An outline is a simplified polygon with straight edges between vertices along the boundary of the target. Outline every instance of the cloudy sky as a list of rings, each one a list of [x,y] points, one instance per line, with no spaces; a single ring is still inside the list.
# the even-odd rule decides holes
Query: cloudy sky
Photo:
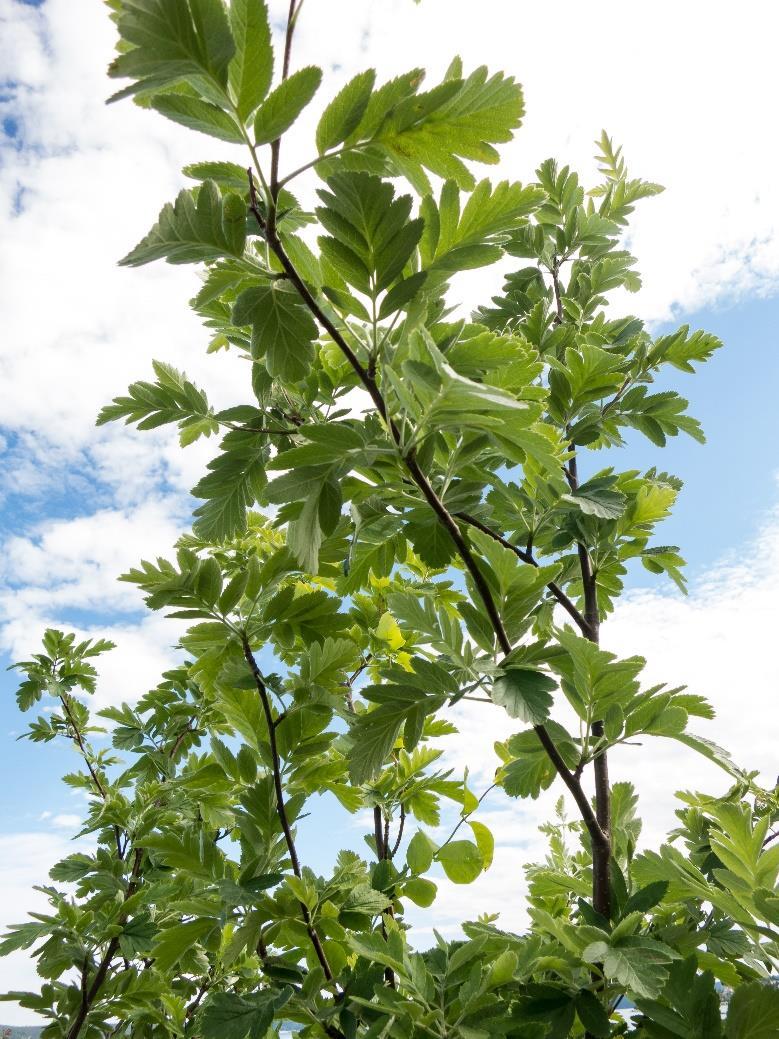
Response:
[[[779,492],[775,434],[779,268],[779,186],[774,119],[779,73],[774,54],[779,8],[761,1],[627,4],[622,0],[561,0],[553,6],[509,0],[307,0],[295,61],[320,63],[329,75],[328,98],[352,72],[373,64],[381,79],[419,64],[440,75],[453,54],[511,72],[526,86],[526,125],[506,151],[500,175],[523,180],[550,153],[593,176],[592,141],[604,126],[623,146],[633,170],[669,189],[639,212],[630,238],[646,283],[632,307],[660,331],[684,320],[722,336],[727,348],[685,388],[709,435],[709,445],[674,444],[662,454],[636,442],[629,465],[663,465],[687,482],[665,540],[681,545],[690,562],[691,594],[686,598],[647,577],[638,579],[603,636],[610,649],[647,655],[651,677],[689,685],[714,701],[719,717],[700,733],[729,747],[737,759],[772,779],[779,770],[775,638],[779,576]],[[147,377],[152,357],[172,362],[203,383],[216,403],[240,400],[240,372],[225,356],[205,356],[206,335],[187,309],[194,272],[162,265],[131,271],[115,267],[181,185],[180,165],[217,154],[221,147],[126,104],[107,108],[104,72],[113,45],[111,24],[96,0],[0,0],[0,652],[6,664],[33,651],[44,625],[55,623],[114,638],[120,647],[105,660],[99,697],[103,703],[140,695],[171,659],[171,625],[143,614],[137,594],[114,578],[142,555],[164,554],[187,523],[191,488],[214,445],[200,443],[181,453],[173,436],[94,427],[96,411],[134,379]],[[0,928],[36,905],[29,889],[66,850],[80,806],[57,778],[73,765],[69,750],[15,742],[23,724],[15,711],[13,675],[0,677]],[[494,797],[485,804],[485,821],[494,824],[500,844],[494,868],[472,888],[443,888],[437,922],[446,930],[475,910],[502,909],[504,926],[522,926],[522,864],[541,853],[537,828],[549,801],[518,807]],[[724,779],[690,753],[668,743],[644,755],[636,748],[614,756],[613,776],[633,776],[641,790],[649,844],[673,825],[674,791],[680,787],[722,790]],[[505,719],[496,712],[467,717],[468,744],[452,750],[453,763],[469,761],[478,785],[490,782],[492,740],[507,734]],[[31,965],[19,955],[0,965],[0,989],[33,985]],[[497,274],[461,286],[470,303],[498,288]],[[289,162],[310,154],[310,120],[286,149]],[[328,868],[316,831],[303,837],[313,865]],[[26,1014],[6,1005],[0,1019],[22,1022]],[[271,0],[278,19],[287,4]]]

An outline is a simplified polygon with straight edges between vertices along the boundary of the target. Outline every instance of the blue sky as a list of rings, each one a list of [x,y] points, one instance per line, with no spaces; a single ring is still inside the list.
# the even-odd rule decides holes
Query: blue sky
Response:
[[[592,142],[604,125],[624,147],[631,169],[669,189],[638,212],[630,238],[646,287],[628,304],[658,332],[683,322],[715,331],[726,345],[697,377],[673,377],[709,435],[706,447],[679,438],[661,452],[636,437],[617,464],[642,468],[657,465],[684,478],[685,490],[662,535],[688,558],[692,592],[686,600],[642,571],[630,573],[630,593],[604,634],[611,649],[646,654],[651,680],[686,681],[713,700],[720,718],[703,734],[729,745],[754,768],[775,769],[777,668],[771,652],[777,620],[773,592],[779,580],[779,520],[775,420],[779,365],[779,191],[776,135],[766,134],[757,99],[776,96],[779,75],[772,51],[779,15],[755,0],[744,0],[737,21],[725,2],[676,4],[673,27],[617,0],[561,1],[555,51],[517,42],[547,37],[546,14],[510,0],[494,0],[489,22],[465,0],[306,0],[297,62],[318,62],[333,73],[328,96],[357,69],[374,63],[384,78],[420,63],[440,71],[458,50],[470,67],[486,60],[517,75],[527,88],[528,120],[495,175],[529,179],[536,164],[551,152],[593,177]],[[171,660],[174,627],[144,613],[137,593],[114,578],[143,554],[165,553],[186,524],[191,488],[214,447],[202,442],[181,453],[171,435],[93,426],[98,407],[148,372],[152,356],[185,368],[219,404],[235,403],[242,393],[243,368],[224,356],[205,356],[205,333],[185,308],[195,282],[193,272],[163,266],[128,272],[115,265],[181,185],[180,165],[229,151],[133,108],[103,106],[113,31],[95,0],[0,0],[0,453],[0,665],[33,651],[46,623],[112,636],[120,647],[105,660],[100,703],[138,696]],[[36,904],[29,892],[66,848],[80,804],[58,778],[75,764],[70,748],[16,742],[23,723],[14,704],[15,675],[0,673],[0,928]],[[505,925],[522,926],[521,886],[515,865],[542,853],[536,827],[549,808],[544,800],[526,806],[489,805],[485,817],[501,834],[494,868],[474,891],[442,887],[438,923],[445,930],[466,914],[464,898],[505,910]],[[648,767],[617,755],[614,774],[632,773],[647,792],[647,841],[657,841],[673,822],[674,791],[681,783],[715,789],[723,782],[710,768],[669,745]],[[477,788],[489,781],[492,740],[506,734],[492,718],[466,714],[449,756],[453,768],[469,762]],[[303,856],[324,867],[334,850],[328,838],[337,816],[330,810],[303,830]],[[487,272],[461,285],[469,305],[482,301],[498,288],[500,276]],[[0,970],[4,988],[32,983],[30,964],[17,956]],[[286,152],[291,167],[310,156],[305,124]],[[25,1015],[6,1007],[0,1017],[22,1021]],[[274,15],[287,5],[271,0]]]

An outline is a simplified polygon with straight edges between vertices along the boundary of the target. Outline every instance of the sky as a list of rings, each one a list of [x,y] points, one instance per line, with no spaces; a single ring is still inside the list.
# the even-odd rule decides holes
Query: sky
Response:
[[[659,333],[681,322],[708,328],[727,344],[699,376],[677,380],[708,433],[708,445],[674,441],[664,452],[631,439],[628,466],[658,465],[683,477],[686,486],[662,540],[682,546],[692,580],[688,598],[643,572],[631,575],[629,593],[603,631],[608,649],[647,656],[650,680],[684,683],[714,702],[718,718],[699,729],[773,783],[779,722],[775,641],[779,579],[779,491],[775,428],[779,321],[779,143],[766,117],[778,95],[779,71],[774,55],[779,8],[760,1],[626,4],[621,0],[561,0],[553,7],[514,0],[306,0],[294,63],[319,63],[326,71],[325,100],[354,72],[373,65],[382,80],[416,65],[427,66],[432,83],[458,52],[469,68],[484,62],[515,75],[526,88],[527,120],[493,174],[526,181],[549,154],[593,177],[592,142],[604,127],[623,146],[631,170],[668,188],[638,211],[628,245],[638,255],[645,286],[629,305]],[[186,307],[197,281],[192,269],[155,265],[132,271],[115,266],[184,183],[181,165],[232,151],[132,106],[104,106],[113,32],[103,7],[92,0],[0,1],[0,666],[34,652],[45,625],[56,624],[118,642],[101,666],[100,705],[138,698],[173,658],[173,623],[145,613],[138,593],[115,578],[142,556],[165,554],[188,524],[193,486],[216,445],[201,441],[182,452],[172,434],[93,426],[98,409],[135,379],[148,377],[152,357],[186,369],[219,406],[243,400],[242,367],[229,357],[205,355],[206,333]],[[70,748],[20,743],[14,672],[0,675],[0,929],[41,904],[32,888],[67,851],[83,805],[58,779],[75,764]],[[474,911],[500,909],[503,926],[523,927],[523,864],[544,854],[537,825],[548,815],[551,796],[524,805],[491,795],[481,817],[496,830],[498,848],[493,868],[469,888],[442,883],[435,922],[447,934]],[[655,846],[674,822],[674,793],[679,787],[721,792],[728,780],[683,747],[657,740],[650,754],[630,747],[612,755],[612,777],[632,777],[642,794],[646,845]],[[491,742],[513,731],[502,713],[462,710],[464,737],[451,741],[451,767],[470,766],[476,791],[488,786],[494,766]],[[324,871],[337,849],[322,841],[323,824],[312,824],[301,835],[302,856]],[[0,963],[0,989],[35,987],[34,969],[24,954]],[[498,290],[501,273],[490,270],[455,287],[470,305]],[[285,149],[290,168],[309,157],[314,112]],[[21,1024],[31,1016],[6,1003],[0,1020]],[[359,841],[364,820],[356,820],[343,842]],[[277,28],[287,4],[270,0]]]

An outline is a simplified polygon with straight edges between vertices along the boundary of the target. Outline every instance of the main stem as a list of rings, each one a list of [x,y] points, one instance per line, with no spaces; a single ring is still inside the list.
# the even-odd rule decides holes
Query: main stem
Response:
[[[594,758],[595,814],[599,829],[605,835],[606,840],[593,845],[593,908],[609,921],[612,912],[611,885],[611,796],[609,780],[607,753],[601,750]],[[600,627],[596,580],[586,546],[579,542],[577,546],[583,588],[584,616],[588,628],[584,636],[597,645],[599,641]],[[567,477],[572,490],[576,490],[579,485],[576,454],[572,446],[572,454],[567,467]],[[591,724],[591,733],[596,741],[604,736],[603,720],[597,719]]]

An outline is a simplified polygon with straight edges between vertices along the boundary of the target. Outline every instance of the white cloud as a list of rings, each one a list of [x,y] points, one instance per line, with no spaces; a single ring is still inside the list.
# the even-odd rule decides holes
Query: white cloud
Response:
[[[367,4],[351,0],[332,0],[305,8],[295,61],[336,65],[322,100],[355,68],[375,63],[382,78],[415,64],[427,65],[435,78],[458,50],[470,67],[484,60],[517,76],[526,87],[528,116],[515,142],[504,149],[499,175],[528,177],[539,160],[551,153],[592,171],[591,142],[604,124],[623,143],[636,171],[667,183],[669,192],[640,209],[633,237],[648,284],[637,305],[648,318],[664,317],[675,307],[688,310],[727,294],[773,291],[779,272],[779,188],[773,175],[778,148],[755,99],[775,96],[778,72],[771,50],[779,12],[749,0],[736,20],[725,3],[675,5],[672,18],[647,18],[616,0],[600,0],[586,9],[570,0],[558,5],[553,53],[548,47],[548,14],[543,7],[491,0],[488,17],[466,0],[427,0],[418,7],[406,0]],[[107,107],[102,102],[112,87],[103,73],[113,47],[113,28],[104,10],[87,0],[49,0],[40,8],[0,0],[4,29],[0,55],[8,80],[20,82],[15,101],[0,102],[0,113],[16,116],[24,148],[5,138],[0,173],[0,237],[8,258],[0,289],[5,334],[0,354],[0,410],[7,424],[66,449],[109,444],[125,435],[115,429],[96,437],[91,423],[99,407],[132,379],[147,376],[151,356],[162,356],[204,379],[213,395],[234,401],[246,379],[238,366],[204,355],[205,333],[185,305],[195,285],[192,272],[160,264],[136,272],[116,268],[116,260],[138,239],[182,182],[178,167],[185,161],[234,151],[124,103]],[[284,150],[289,166],[310,154],[309,117]],[[272,9],[279,22],[287,4],[273,0]]]
[[[157,614],[137,614],[145,609],[137,587],[117,580],[120,574],[137,565],[141,558],[169,555],[186,522],[177,497],[153,499],[133,509],[104,509],[87,516],[42,522],[27,535],[12,535],[3,542],[3,561],[0,567],[0,647],[12,660],[23,659],[37,649],[41,633],[48,626],[64,626],[84,637],[105,637],[117,642],[117,648],[100,658],[97,706],[136,699],[158,683],[160,674],[176,660],[173,648],[181,627]]]
[[[61,813],[54,816],[51,821],[53,826],[65,830],[72,831],[81,827],[83,821],[82,816],[76,814],[66,813]]]

